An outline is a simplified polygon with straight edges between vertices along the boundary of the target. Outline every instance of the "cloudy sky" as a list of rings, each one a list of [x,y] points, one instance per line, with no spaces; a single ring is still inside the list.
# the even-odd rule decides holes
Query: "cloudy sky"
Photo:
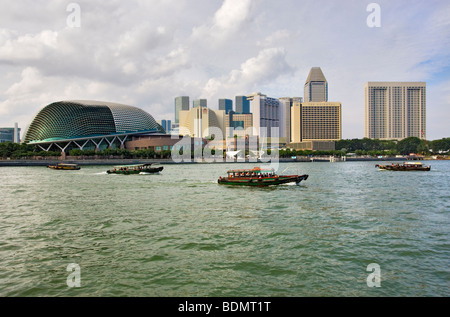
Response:
[[[372,12],[367,11],[368,5],[375,1],[353,0],[143,0],[122,1],[0,0],[0,127],[12,127],[16,121],[23,131],[38,111],[49,103],[62,100],[101,100],[137,106],[149,112],[157,119],[173,119],[175,96],[188,95],[191,99],[206,98],[210,107],[216,110],[218,97],[233,99],[237,95],[260,92],[272,97],[303,97],[303,87],[311,67],[320,66],[329,82],[329,101],[341,101],[343,106],[343,138],[362,138],[364,134],[364,84],[369,81],[427,81],[427,139],[432,140],[450,136],[450,0],[399,0],[379,1],[381,27],[369,27],[367,21]],[[74,2],[80,10],[72,9]]]

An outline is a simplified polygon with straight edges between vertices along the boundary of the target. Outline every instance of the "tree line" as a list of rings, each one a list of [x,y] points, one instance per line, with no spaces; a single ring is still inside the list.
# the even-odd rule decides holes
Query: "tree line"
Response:
[[[447,154],[450,150],[450,137],[432,141],[428,141],[415,137],[409,137],[400,141],[371,139],[366,138],[360,139],[351,139],[341,140],[336,142],[335,150],[329,151],[296,150],[284,149],[279,149],[279,157],[323,155],[343,156],[352,153],[359,155],[369,155],[373,156],[384,155],[392,156],[397,155],[408,155],[412,153],[424,155],[432,155]],[[69,151],[68,155],[73,156],[79,156],[105,158],[112,157],[149,159],[154,158],[171,158],[171,150],[156,151],[152,149],[129,150],[125,149],[106,149],[101,151],[73,149]],[[16,159],[39,156],[43,157],[58,156],[62,154],[58,151],[44,151],[35,145],[8,143],[0,143],[0,158],[4,159],[9,158]],[[192,156],[200,154],[192,152]],[[215,154],[213,149],[210,154]]]
[[[431,155],[442,154],[450,151],[450,137],[432,141],[423,140],[416,137],[409,137],[399,141],[391,140],[367,139],[369,138],[357,139],[353,139],[341,140],[336,142],[336,150],[344,151],[347,153],[354,153],[357,155],[408,155],[412,153],[424,155]]]
[[[39,156],[45,157],[56,156],[60,156],[62,153],[55,151],[44,151],[38,147],[34,145],[22,144],[13,143],[9,142],[0,143],[0,158],[6,159],[7,158],[17,159],[19,158]]]

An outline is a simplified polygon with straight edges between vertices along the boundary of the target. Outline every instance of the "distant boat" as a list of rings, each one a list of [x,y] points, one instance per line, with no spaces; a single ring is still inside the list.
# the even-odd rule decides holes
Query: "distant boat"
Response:
[[[52,165],[46,166],[49,168],[57,170],[80,170],[80,167],[76,164],[75,164],[60,163],[56,165]]]
[[[308,179],[308,175],[277,175],[273,169],[263,169],[256,167],[252,169],[232,170],[227,171],[228,177],[221,177],[217,180],[219,184],[230,185],[255,186],[260,187],[264,186],[277,185],[288,183],[294,183],[298,184],[302,181]]]
[[[148,163],[146,164],[127,165],[119,166],[115,166],[112,170],[108,170],[107,173],[110,174],[120,174],[124,175],[137,174],[153,174],[161,172],[164,168],[161,166],[156,167],[152,167],[153,163]]]
[[[394,164],[394,163],[386,165],[380,165],[378,164],[374,166],[377,167],[381,170],[402,171],[429,171],[431,170],[431,166],[424,166],[422,163],[418,162],[403,162],[405,163],[398,164]]]

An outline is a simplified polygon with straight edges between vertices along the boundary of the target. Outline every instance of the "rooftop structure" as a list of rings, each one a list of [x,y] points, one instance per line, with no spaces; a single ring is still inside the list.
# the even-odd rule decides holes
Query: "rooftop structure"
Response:
[[[313,67],[310,71],[304,87],[304,98],[305,102],[328,102],[328,83],[320,67]]]

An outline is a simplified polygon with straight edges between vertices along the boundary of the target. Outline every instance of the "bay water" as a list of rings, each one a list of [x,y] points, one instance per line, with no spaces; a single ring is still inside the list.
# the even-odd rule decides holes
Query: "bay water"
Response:
[[[450,161],[431,161],[431,172],[402,172],[380,171],[375,168],[375,162],[297,163],[281,163],[277,172],[287,174],[308,174],[310,178],[298,185],[286,185],[264,188],[232,187],[217,184],[217,179],[230,169],[255,167],[259,164],[167,164],[159,175],[107,175],[108,166],[84,166],[78,171],[57,171],[41,167],[0,167],[0,296],[82,296],[221,297],[250,296],[273,297],[348,296],[450,296]],[[78,273],[79,288],[69,283],[74,272]],[[378,285],[372,286],[374,271],[380,278]],[[372,271],[370,264],[375,264],[380,270]]]

